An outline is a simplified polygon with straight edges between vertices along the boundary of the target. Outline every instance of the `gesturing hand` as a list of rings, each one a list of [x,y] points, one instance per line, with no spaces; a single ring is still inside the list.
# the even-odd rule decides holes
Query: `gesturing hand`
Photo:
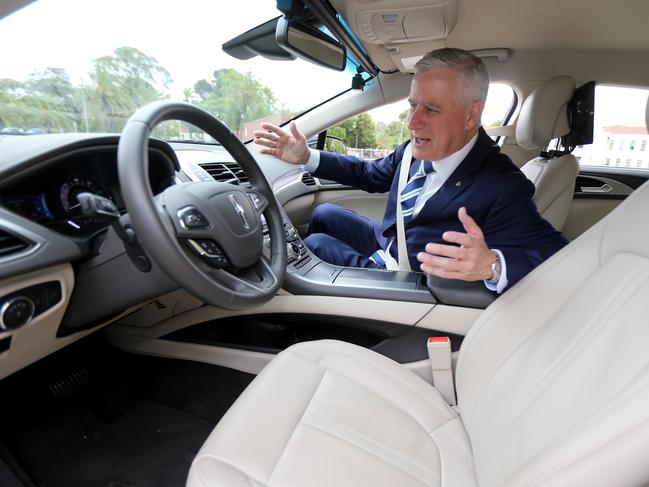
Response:
[[[469,215],[463,206],[458,212],[458,217],[467,233],[448,231],[441,236],[445,241],[456,244],[461,246],[430,243],[426,245],[425,252],[421,252],[416,256],[421,263],[420,269],[429,274],[443,278],[470,281],[487,280],[492,277],[491,265],[496,259],[495,253],[488,248],[481,229]]]
[[[265,130],[258,130],[253,132],[254,139],[254,143],[266,147],[265,149],[261,149],[260,153],[272,155],[290,163],[297,164],[303,164],[308,161],[310,154],[305,136],[299,132],[294,122],[290,123],[290,133],[275,125],[264,123],[260,126]]]

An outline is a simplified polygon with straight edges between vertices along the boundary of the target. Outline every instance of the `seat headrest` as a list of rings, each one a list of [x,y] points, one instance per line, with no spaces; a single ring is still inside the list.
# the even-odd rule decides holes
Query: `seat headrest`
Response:
[[[570,76],[559,76],[546,81],[535,89],[524,101],[516,126],[516,137],[518,145],[527,150],[534,150],[543,148],[553,139],[570,133],[567,105],[573,96],[575,89],[575,82]]]

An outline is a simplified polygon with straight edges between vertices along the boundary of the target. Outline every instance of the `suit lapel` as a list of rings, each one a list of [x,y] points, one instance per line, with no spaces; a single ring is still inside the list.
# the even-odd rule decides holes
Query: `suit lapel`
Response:
[[[479,170],[483,164],[487,149],[493,142],[481,127],[476,144],[465,158],[451,175],[438,190],[436,193],[427,200],[416,218],[412,219],[405,227],[409,227],[417,225],[420,218],[426,216],[438,214],[456,198],[462,194],[472,184],[474,179],[473,174]]]

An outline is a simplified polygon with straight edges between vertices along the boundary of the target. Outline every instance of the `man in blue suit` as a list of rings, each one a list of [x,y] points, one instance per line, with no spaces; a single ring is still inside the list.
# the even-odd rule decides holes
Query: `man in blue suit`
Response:
[[[330,179],[371,192],[390,192],[383,222],[375,222],[336,205],[325,204],[315,208],[306,245],[323,260],[338,265],[363,267],[387,267],[398,258],[397,239],[397,197],[403,217],[408,260],[412,269],[419,269],[438,277],[471,281],[483,280],[490,289],[501,293],[566,244],[565,238],[540,216],[533,201],[534,186],[500,150],[480,126],[489,83],[488,73],[482,61],[465,50],[446,48],[429,52],[417,63],[409,97],[410,111],[408,126],[411,134],[410,149],[412,155],[407,183],[399,193],[399,173],[407,143],[401,145],[388,157],[371,161],[309,149],[304,137],[292,123],[289,132],[270,124],[262,125],[266,131],[255,131],[255,142],[266,147],[261,151],[295,164],[306,164],[306,169],[318,177]]]

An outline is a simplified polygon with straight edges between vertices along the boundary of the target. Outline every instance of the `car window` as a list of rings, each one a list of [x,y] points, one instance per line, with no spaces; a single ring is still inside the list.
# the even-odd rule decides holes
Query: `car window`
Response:
[[[649,90],[626,87],[598,85],[595,90],[595,104],[593,144],[577,147],[573,152],[581,166],[589,166],[618,168],[622,170],[649,170],[649,139],[645,119],[645,111]]]
[[[371,159],[385,156],[393,151],[395,147],[410,138],[408,127],[408,102],[404,100],[387,105],[350,118],[332,127],[327,131],[327,135],[341,139],[346,144],[346,148],[336,140],[328,139],[325,143],[325,149],[340,153],[346,150],[347,154],[366,159]],[[513,111],[516,98],[514,91],[511,86],[503,83],[491,83],[482,119],[484,128],[504,125]]]
[[[491,83],[489,87],[489,91],[482,118],[482,123],[485,128],[501,126],[506,124],[514,111],[517,97],[513,89],[510,85],[503,83]]]

